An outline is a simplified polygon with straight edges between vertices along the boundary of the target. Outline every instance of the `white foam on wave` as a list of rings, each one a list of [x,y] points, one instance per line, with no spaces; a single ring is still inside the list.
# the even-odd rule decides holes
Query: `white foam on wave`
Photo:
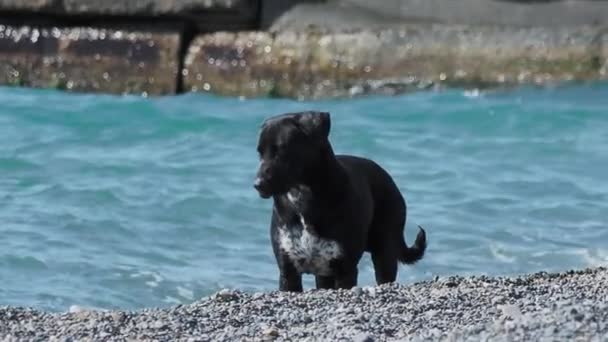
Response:
[[[478,98],[482,96],[483,94],[479,89],[475,88],[476,89],[466,90],[462,93],[465,97],[470,98]]]
[[[555,252],[547,250],[545,251],[538,251],[531,253],[531,256],[534,258],[541,258],[554,253]]]
[[[186,288],[181,286],[177,286],[177,289],[178,295],[186,299],[190,300],[194,299],[194,294],[192,290]]]
[[[182,302],[177,298],[170,296],[165,296],[165,299],[164,297],[163,302],[170,304],[182,304]]]
[[[151,271],[140,271],[130,275],[131,278],[150,278],[150,280],[146,281],[145,284],[150,287],[154,288],[159,286],[159,285],[164,279],[159,273]]]
[[[554,255],[559,253],[560,256],[568,256],[582,260],[582,263],[588,267],[608,266],[608,250],[604,250],[596,248],[580,248],[572,250],[556,252],[548,250],[546,251],[538,251],[531,254],[532,258],[542,258],[548,256]]]
[[[604,266],[608,265],[608,250],[603,250],[596,248],[590,249],[592,248],[584,248],[575,250],[573,254],[577,255],[582,258],[587,265],[591,267],[595,267]]]
[[[498,243],[490,243],[489,248],[490,251],[493,257],[499,261],[505,263],[515,263],[517,258],[513,255],[509,255],[505,247]]]
[[[74,304],[69,307],[68,310],[69,313],[73,313],[90,312],[94,311],[101,312],[108,312],[109,310],[97,307],[89,306],[83,306]]]

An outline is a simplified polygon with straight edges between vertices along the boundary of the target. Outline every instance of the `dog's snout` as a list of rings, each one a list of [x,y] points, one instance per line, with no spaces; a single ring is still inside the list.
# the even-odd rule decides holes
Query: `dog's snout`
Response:
[[[254,185],[254,187],[258,192],[262,198],[269,198],[271,195],[270,188],[269,190],[269,185],[265,180],[260,177],[257,177],[254,181],[253,187]]]
[[[271,177],[269,165],[266,163],[262,162],[259,167],[256,177],[253,183],[254,187],[263,198],[268,198],[272,192],[271,181]]]
[[[256,181],[262,182],[269,179],[270,177],[270,169],[266,163],[262,163],[259,168],[257,175]]]

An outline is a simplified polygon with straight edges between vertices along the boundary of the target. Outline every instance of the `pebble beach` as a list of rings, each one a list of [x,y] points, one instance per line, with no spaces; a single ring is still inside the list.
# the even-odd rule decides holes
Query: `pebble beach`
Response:
[[[0,307],[0,338],[4,341],[41,341],[51,340],[74,341],[341,341],[564,341],[608,341],[608,269],[600,267],[560,273],[543,272],[515,277],[455,276],[440,278],[408,285],[398,283],[371,287],[357,287],[350,290],[306,290],[302,293],[283,293],[276,291],[261,293],[250,293],[226,289],[187,305],[132,311],[91,310],[75,307],[64,313],[53,313],[18,307]]]

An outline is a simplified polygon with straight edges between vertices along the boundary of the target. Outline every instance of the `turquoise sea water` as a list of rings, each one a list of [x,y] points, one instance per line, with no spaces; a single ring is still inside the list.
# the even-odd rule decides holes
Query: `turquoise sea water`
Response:
[[[70,305],[131,309],[191,302],[226,286],[247,291],[269,291],[277,288],[277,272],[269,243],[268,228],[271,203],[258,197],[251,185],[257,165],[255,146],[259,123],[269,115],[305,109],[326,110],[332,112],[332,142],[337,153],[350,153],[374,158],[392,173],[408,202],[407,240],[412,243],[418,223],[426,228],[430,245],[425,259],[413,267],[400,266],[399,282],[409,283],[448,274],[512,274],[544,270],[556,271],[608,263],[608,83],[544,89],[523,88],[518,90],[483,93],[462,91],[424,92],[401,96],[313,102],[268,99],[244,100],[190,94],[153,99],[75,94],[39,90],[0,88],[0,305],[22,305],[51,310],[66,310]],[[372,285],[373,272],[368,255],[361,262],[360,285]],[[306,286],[312,286],[312,278],[306,277]]]

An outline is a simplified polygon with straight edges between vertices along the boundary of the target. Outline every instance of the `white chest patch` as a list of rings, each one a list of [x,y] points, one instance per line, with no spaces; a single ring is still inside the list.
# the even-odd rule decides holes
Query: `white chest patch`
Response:
[[[302,273],[309,273],[317,275],[331,275],[331,262],[342,255],[342,251],[340,246],[337,242],[319,237],[310,232],[306,229],[299,227],[287,228],[289,227],[279,227],[279,244],[281,248],[288,256],[298,271]]]

